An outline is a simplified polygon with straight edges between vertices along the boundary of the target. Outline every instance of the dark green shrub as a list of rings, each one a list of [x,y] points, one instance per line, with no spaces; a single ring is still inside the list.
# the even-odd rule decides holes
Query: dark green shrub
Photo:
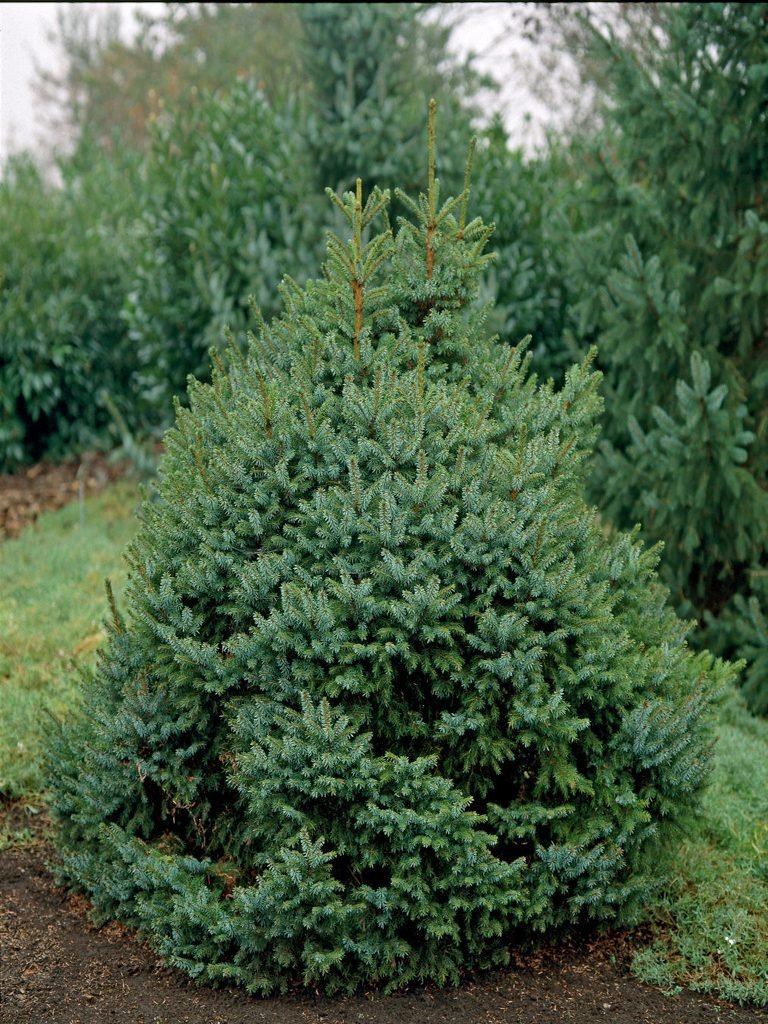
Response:
[[[578,283],[570,280],[567,253],[572,234],[569,214],[577,208],[570,195],[573,188],[572,174],[564,157],[553,146],[548,154],[530,158],[511,148],[505,129],[497,122],[481,137],[473,178],[473,206],[484,219],[495,224],[493,239],[496,258],[485,273],[482,294],[493,302],[491,326],[507,339],[531,333],[532,368],[543,379],[562,380],[568,367],[583,358],[574,339],[575,320],[569,307],[577,295]]]
[[[300,153],[294,110],[277,111],[268,105],[254,81],[238,82],[227,95],[191,92],[186,101],[155,124],[145,168],[142,255],[124,312],[138,364],[139,390],[146,395],[151,418],[170,406],[170,397],[184,390],[188,374],[206,374],[210,346],[223,347],[227,329],[240,332],[247,322],[250,298],[254,297],[268,316],[276,311],[277,287],[288,265],[300,279],[316,264],[316,250],[321,234],[318,214],[310,215],[306,201],[308,168]]]
[[[710,760],[706,705],[733,673],[706,653],[693,656],[653,574],[654,556],[625,535],[608,538],[583,499],[583,460],[595,436],[598,377],[585,365],[569,372],[562,391],[534,386],[520,350],[489,339],[474,305],[488,232],[479,219],[466,224],[463,201],[440,205],[434,177],[418,203],[399,197],[414,220],[364,241],[387,196],[348,194],[341,205],[353,239],[330,238],[324,279],[284,290],[285,313],[206,384],[190,385],[190,409],[178,409],[154,499],[144,503],[142,530],[131,550],[128,616],[113,608],[110,640],[79,720],[54,739],[49,777],[66,882],[88,893],[98,915],[139,926],[168,961],[204,981],[232,980],[260,993],[283,989],[296,979],[330,992],[374,984],[394,988],[417,978],[456,982],[463,968],[503,963],[512,937],[587,919],[627,918],[654,886],[653,845],[694,802]]]
[[[74,158],[60,165],[62,186],[49,185],[29,158],[20,156],[7,164],[0,185],[0,471],[13,469],[17,464],[47,456],[57,458],[84,447],[110,443],[112,417],[101,396],[106,391],[114,405],[124,412],[131,408],[129,352],[123,342],[125,331],[119,317],[135,240],[130,225],[135,201],[135,177],[129,161],[110,162],[85,145]]]
[[[768,221],[765,207],[768,167],[768,41],[766,4],[662,4],[664,42],[641,63],[621,47],[604,44],[614,83],[612,108],[606,114],[608,133],[583,178],[584,220],[594,226],[576,241],[574,277],[582,279],[581,334],[597,342],[606,379],[606,433],[593,494],[618,524],[641,522],[648,540],[665,542],[661,572],[682,612],[705,624],[701,640],[720,652],[748,657],[756,668],[748,673],[753,707],[768,708],[768,676],[755,662],[753,625],[765,617],[764,595],[755,586],[768,572]]]

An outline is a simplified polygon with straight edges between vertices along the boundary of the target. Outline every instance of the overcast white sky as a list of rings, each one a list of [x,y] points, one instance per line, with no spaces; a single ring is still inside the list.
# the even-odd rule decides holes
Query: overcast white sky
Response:
[[[35,64],[48,68],[55,65],[58,55],[56,49],[47,38],[49,31],[56,25],[56,8],[67,5],[52,3],[5,3],[0,3],[0,161],[10,153],[26,148],[32,148],[40,142],[43,130],[39,109],[34,100],[32,86]],[[159,11],[165,6],[161,3],[120,3],[125,31],[130,32],[134,11],[138,8]],[[91,8],[102,8],[114,5],[101,3],[79,5]]]
[[[0,3],[0,164],[8,154],[26,148],[34,148],[43,138],[40,110],[35,102],[32,87],[35,63],[48,68],[56,62],[58,54],[46,36],[56,22],[56,8],[64,5],[53,3]],[[507,3],[469,3],[460,5],[463,22],[461,31],[455,34],[456,45],[464,52],[472,50],[481,55],[481,65],[502,80],[514,57],[516,42],[507,38],[499,40],[506,22]],[[543,113],[533,98],[506,93],[502,97],[505,119],[517,141],[522,142],[525,134],[531,135],[531,129],[524,128],[526,112],[538,123]],[[125,31],[130,32],[135,9],[158,11],[165,6],[161,3],[120,3]],[[84,4],[90,8],[107,7],[109,4]]]

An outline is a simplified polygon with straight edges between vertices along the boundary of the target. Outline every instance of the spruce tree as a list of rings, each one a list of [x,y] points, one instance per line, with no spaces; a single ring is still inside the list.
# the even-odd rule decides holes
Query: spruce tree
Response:
[[[581,183],[581,217],[591,228],[576,240],[571,279],[584,282],[579,312],[583,337],[598,344],[606,391],[606,440],[602,445],[593,492],[602,507],[620,526],[642,521],[646,540],[664,543],[661,571],[682,614],[696,617],[704,628],[698,639],[720,653],[747,658],[746,687],[753,709],[768,714],[765,617],[768,612],[768,230],[765,199],[768,176],[768,4],[697,4],[660,5],[663,43],[642,58],[612,40],[599,40],[613,83],[612,106],[606,113],[606,132]]]
[[[91,898],[97,915],[139,926],[168,962],[205,981],[233,981],[265,994],[300,980],[330,992],[377,984],[392,989],[415,979],[456,982],[462,969],[503,963],[514,937],[589,919],[617,919],[634,913],[653,885],[655,845],[694,803],[709,763],[708,705],[733,672],[706,653],[693,654],[652,570],[656,559],[629,535],[607,536],[583,498],[584,458],[595,438],[598,376],[585,364],[570,371],[562,389],[535,387],[523,351],[488,336],[475,300],[489,228],[467,217],[468,190],[441,204],[431,144],[427,195],[398,198],[409,213],[395,236],[386,225],[387,194],[357,190],[335,201],[352,237],[330,236],[323,276],[304,288],[285,282],[283,316],[253,333],[246,356],[233,347],[227,367],[217,360],[211,384],[191,383],[189,408],[178,408],[156,491],[143,505],[141,532],[128,553],[132,572],[126,613],[113,606],[109,642],[78,718],[53,738],[50,779],[65,881]]]

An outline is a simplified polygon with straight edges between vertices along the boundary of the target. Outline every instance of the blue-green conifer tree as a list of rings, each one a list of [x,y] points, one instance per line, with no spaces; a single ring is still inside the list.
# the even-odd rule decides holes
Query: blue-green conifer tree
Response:
[[[579,921],[631,915],[653,885],[655,844],[694,802],[710,761],[706,708],[732,671],[706,653],[693,654],[653,572],[656,557],[627,535],[607,536],[583,497],[583,460],[594,440],[598,377],[586,364],[571,370],[560,392],[529,379],[523,349],[488,337],[474,301],[490,228],[467,217],[468,191],[441,203],[431,145],[427,195],[398,198],[410,214],[394,237],[386,222],[387,194],[357,189],[336,202],[352,237],[330,236],[323,277],[302,288],[285,282],[283,316],[256,329],[245,357],[233,346],[229,366],[218,363],[211,384],[191,384],[189,408],[178,409],[156,491],[143,507],[141,532],[129,551],[131,579],[126,612],[113,607],[109,641],[79,719],[62,730],[52,745],[50,781],[66,883],[88,894],[98,915],[138,926],[167,960],[200,980],[237,982],[258,993],[283,990],[297,980],[330,992],[374,985],[395,988],[416,979],[455,982],[464,968],[502,964],[515,937]]]

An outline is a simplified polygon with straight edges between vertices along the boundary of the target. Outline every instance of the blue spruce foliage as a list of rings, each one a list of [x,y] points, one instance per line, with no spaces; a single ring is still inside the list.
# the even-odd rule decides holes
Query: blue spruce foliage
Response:
[[[78,718],[52,738],[49,779],[66,883],[88,894],[97,915],[139,927],[169,963],[206,982],[236,982],[257,993],[280,991],[298,981],[331,992],[428,980],[456,983],[463,968],[502,964],[514,939],[579,921],[630,917],[654,885],[654,846],[694,804],[710,763],[708,706],[733,672],[706,652],[693,654],[654,574],[656,555],[625,534],[607,534],[583,498],[584,460],[596,438],[597,376],[586,363],[571,370],[561,390],[535,386],[524,350],[488,337],[475,301],[490,228],[467,217],[468,191],[441,204],[431,144],[428,195],[399,201],[410,213],[394,236],[386,221],[388,194],[357,190],[337,201],[351,238],[330,237],[322,278],[302,288],[285,280],[283,316],[253,333],[245,356],[233,345],[227,366],[217,361],[211,384],[189,383],[190,408],[178,408],[156,489],[142,507],[142,529],[128,553],[132,577],[125,616],[114,605],[109,642]]]

